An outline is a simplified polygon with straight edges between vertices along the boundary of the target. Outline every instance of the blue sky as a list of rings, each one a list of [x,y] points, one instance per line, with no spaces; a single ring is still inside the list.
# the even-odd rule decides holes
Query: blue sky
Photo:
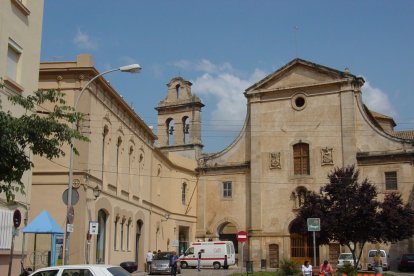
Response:
[[[370,109],[395,118],[399,130],[414,129],[413,103],[414,97],[414,1],[407,0],[385,1],[380,0],[364,1],[327,1],[213,0],[148,1],[134,0],[45,0],[41,60],[46,61],[75,60],[79,53],[89,53],[93,55],[95,67],[101,71],[133,63],[139,63],[143,69],[139,75],[112,73],[106,77],[127,102],[131,104],[143,120],[156,129],[156,112],[154,108],[166,95],[166,85],[172,77],[180,76],[193,82],[192,91],[201,98],[205,106],[202,115],[205,152],[220,151],[230,144],[243,125],[246,109],[246,101],[242,93],[249,86],[297,57],[339,70],[349,68],[352,74],[364,76],[366,83],[363,90],[364,101]]]

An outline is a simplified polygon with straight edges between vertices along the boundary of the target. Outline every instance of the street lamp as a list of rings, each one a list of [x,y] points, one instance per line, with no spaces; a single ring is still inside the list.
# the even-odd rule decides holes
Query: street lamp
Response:
[[[73,145],[75,141],[73,137],[71,138],[70,149],[69,178],[67,198],[67,210],[66,233],[65,246],[64,265],[68,264],[69,256],[70,232],[68,232],[68,225],[73,223],[68,221],[73,220],[72,194],[73,186],[73,177],[74,147]],[[139,64],[132,64],[105,71],[97,75],[87,82],[88,83],[84,86],[74,102],[74,111],[76,111],[79,101],[84,92],[89,85],[97,78],[109,73],[116,71],[126,72],[133,73],[139,73],[142,69]],[[76,129],[76,122],[72,122],[72,129]]]

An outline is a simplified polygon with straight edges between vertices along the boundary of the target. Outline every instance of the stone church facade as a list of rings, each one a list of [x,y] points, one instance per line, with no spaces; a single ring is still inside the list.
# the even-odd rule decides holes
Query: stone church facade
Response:
[[[414,162],[414,131],[394,131],[395,122],[391,118],[370,110],[363,104],[361,88],[365,80],[347,71],[343,72],[300,59],[295,59],[245,90],[244,94],[247,100],[247,114],[244,125],[236,139],[226,148],[217,153],[203,153],[196,156],[198,164],[197,211],[197,221],[195,239],[202,240],[230,239],[236,243],[239,254],[242,247],[237,243],[236,233],[241,230],[248,231],[249,239],[244,248],[245,261],[250,259],[255,267],[263,265],[274,268],[284,259],[291,259],[302,263],[304,259],[313,260],[313,250],[310,236],[294,233],[290,228],[307,191],[316,191],[327,182],[327,174],[335,168],[355,164],[360,171],[361,179],[367,177],[376,184],[381,198],[387,193],[397,191],[402,193],[404,201],[413,204]],[[159,135],[167,135],[160,145],[164,150],[176,151],[178,145],[168,145],[167,140],[175,133],[167,131],[168,116],[177,113],[164,111],[177,106],[182,100],[163,102],[163,114],[159,113]],[[414,241],[411,239],[397,244],[386,245],[368,245],[365,250],[383,247],[396,259],[400,254],[414,250]],[[318,246],[316,255],[319,262],[328,259],[335,265],[339,253],[346,249],[332,242],[329,246]],[[172,88],[184,86],[188,94],[191,83],[177,77]],[[202,125],[197,108],[195,120],[195,125]],[[366,258],[364,253],[361,262],[366,264]],[[170,89],[167,99],[172,99]]]

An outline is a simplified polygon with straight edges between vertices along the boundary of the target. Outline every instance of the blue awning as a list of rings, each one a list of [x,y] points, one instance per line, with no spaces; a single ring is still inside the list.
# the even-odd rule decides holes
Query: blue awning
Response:
[[[23,233],[49,234],[62,234],[65,232],[64,231],[56,222],[46,210],[43,210],[33,221],[24,228],[22,229]]]

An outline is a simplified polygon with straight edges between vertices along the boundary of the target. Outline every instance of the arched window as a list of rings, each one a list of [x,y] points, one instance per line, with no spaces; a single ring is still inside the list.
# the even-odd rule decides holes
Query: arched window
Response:
[[[177,99],[179,98],[180,90],[180,84],[177,84],[175,87],[176,91],[176,95]]]
[[[309,152],[309,145],[305,143],[298,143],[293,146],[294,175],[309,175],[310,173]]]
[[[119,175],[120,159],[121,149],[122,139],[123,138],[119,137],[118,138],[116,146],[116,171],[117,183],[119,178],[118,173]]]
[[[185,206],[186,202],[186,195],[187,185],[188,184],[184,183],[182,185],[182,204],[184,204]]]
[[[101,264],[105,263],[105,259],[106,239],[106,229],[107,215],[105,211],[101,209],[101,210],[98,211],[98,230],[96,248],[96,262],[97,264]]]
[[[118,227],[120,219],[120,217],[118,214],[115,218],[114,223],[114,250],[117,250],[118,244],[117,245],[118,231]]]
[[[106,148],[106,144],[109,131],[109,129],[107,125],[105,125],[103,130],[102,145],[102,168],[101,166],[102,172],[102,180],[103,182],[105,169],[106,159],[105,152]]]
[[[186,116],[182,118],[183,134],[183,143],[186,144],[189,142],[190,120],[188,116]]]
[[[141,250],[143,246],[140,239],[141,237],[141,233],[143,225],[144,224],[142,220],[138,220],[136,223],[135,243],[135,260],[137,263],[141,260],[140,253],[143,250]]]
[[[129,170],[129,175],[131,175],[131,171],[133,160],[134,149],[133,146],[130,146],[129,153],[129,162],[128,160],[129,164],[128,163]]]
[[[174,120],[171,118],[169,118],[166,122],[166,129],[167,141],[167,145],[173,145],[174,143]]]
[[[296,188],[295,197],[296,202],[295,203],[296,208],[298,208],[302,207],[305,202],[308,191],[305,187],[301,186]]]

